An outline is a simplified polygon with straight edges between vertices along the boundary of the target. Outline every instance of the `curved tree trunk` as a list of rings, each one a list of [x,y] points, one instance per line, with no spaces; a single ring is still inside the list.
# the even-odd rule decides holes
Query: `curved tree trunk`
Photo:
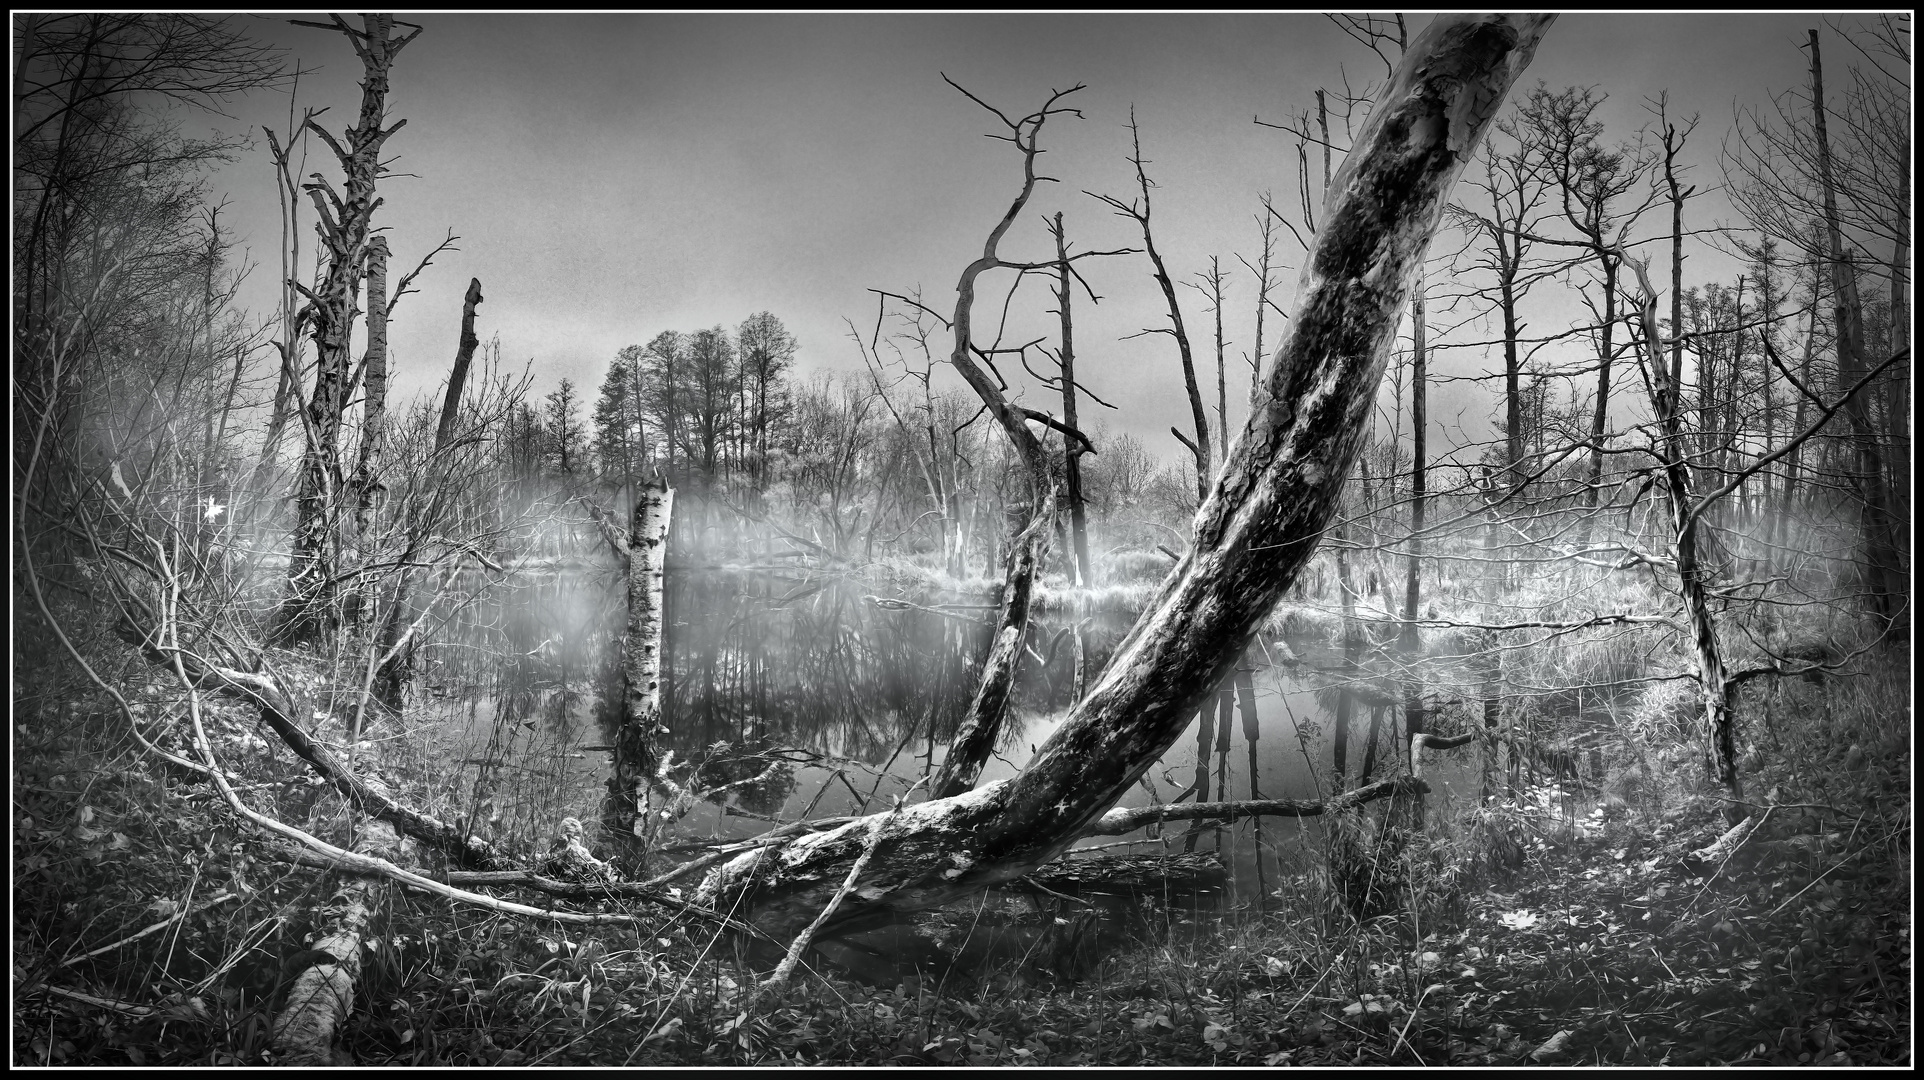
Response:
[[[1370,114],[1327,199],[1323,222],[1300,278],[1294,317],[1249,421],[1197,515],[1194,541],[1100,676],[1018,777],[900,811],[876,836],[867,869],[824,932],[847,932],[1013,879],[1060,854],[1132,786],[1181,733],[1203,700],[1221,683],[1314,550],[1357,452],[1411,284],[1460,172],[1553,17],[1534,15],[1444,15],[1417,37]],[[711,872],[699,891],[704,900],[726,906],[738,896],[765,931],[791,934],[808,925],[840,886],[850,864],[870,848],[871,819],[742,855]]]

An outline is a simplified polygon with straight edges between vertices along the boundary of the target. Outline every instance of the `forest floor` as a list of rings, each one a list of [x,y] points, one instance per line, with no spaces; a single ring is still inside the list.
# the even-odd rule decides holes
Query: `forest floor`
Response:
[[[756,973],[700,924],[570,932],[385,888],[344,1047],[358,1064],[528,1065],[945,1064],[985,1065],[1540,1064],[1909,1064],[1911,1060],[1910,695],[1901,663],[1880,674],[1776,687],[1745,766],[1757,827],[1726,859],[1693,856],[1724,832],[1723,804],[1701,787],[1693,754],[1653,755],[1636,782],[1577,810],[1544,787],[1407,836],[1381,826],[1382,812],[1327,824],[1324,839],[1348,830],[1363,843],[1279,851],[1289,872],[1258,908],[1180,912],[1093,956],[1069,928],[995,967],[874,986],[822,967],[751,1003]],[[272,1018],[295,974],[314,961],[309,920],[340,879],[273,860],[197,778],[173,775],[101,731],[80,699],[49,715],[16,717],[14,792],[14,1059],[21,1065],[253,1064],[266,1060]],[[241,788],[318,833],[346,826],[336,796],[260,746],[244,717],[213,715],[209,721]],[[1375,889],[1356,899],[1359,868]]]

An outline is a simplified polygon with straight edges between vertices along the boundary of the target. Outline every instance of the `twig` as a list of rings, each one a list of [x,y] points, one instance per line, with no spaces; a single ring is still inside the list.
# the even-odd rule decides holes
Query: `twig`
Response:
[[[1868,845],[1850,853],[1814,878],[1795,894],[1781,903],[1764,917],[1773,917],[1830,873],[1843,865],[1864,851],[1869,850],[1873,845]],[[1854,838],[1855,826],[1852,833]]]
[[[103,998],[49,984],[43,984],[38,988],[55,995],[98,1007],[121,1012],[138,1017],[152,1016],[156,1011],[153,1007]]]
[[[60,966],[68,967],[87,959],[116,949],[148,935],[159,931],[191,914],[197,914],[234,898],[238,894],[224,893],[194,908],[183,908],[180,912],[166,919],[151,925],[123,939],[64,961]]]
[[[1389,1054],[1390,1058],[1394,1058],[1396,1052],[1405,1042],[1408,1029],[1414,1021],[1423,1000],[1434,986],[1424,988],[1415,1004],[1411,1009],[1410,1014]],[[1412,1052],[1418,1059],[1419,1064],[1423,1063],[1421,1058],[1412,1047]]]
[[[1654,955],[1666,969],[1671,976],[1673,980],[1681,981],[1674,971],[1655,948],[1654,943],[1648,946]]]
[[[1341,958],[1341,953],[1337,958],[1332,960],[1325,968],[1322,974],[1312,984],[1276,1021],[1279,1024],[1301,1006],[1328,975],[1335,965]]]
[[[840,888],[814,920],[792,942],[787,953],[772,974],[757,987],[758,997],[778,988],[785,983],[817,932],[834,914],[845,897],[851,892],[879,846],[887,825],[891,823],[906,803],[907,792],[896,798],[895,805],[888,814],[877,817],[861,854],[852,866]],[[927,780],[925,776],[916,786]]]

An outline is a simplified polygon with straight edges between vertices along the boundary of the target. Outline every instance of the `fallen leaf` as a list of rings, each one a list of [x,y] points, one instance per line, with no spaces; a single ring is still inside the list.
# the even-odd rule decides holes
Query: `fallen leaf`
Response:
[[[644,1045],[657,1039],[666,1038],[679,1032],[683,1022],[682,1017],[675,1017],[643,1039]]]
[[[1574,1030],[1567,1029],[1558,1031],[1530,1054],[1531,1060],[1541,1062],[1559,1056],[1564,1052],[1564,1047],[1568,1039],[1574,1034]]]
[[[1498,916],[1499,923],[1513,930],[1525,930],[1535,927],[1540,922],[1540,916],[1522,908],[1513,912],[1505,912]]]

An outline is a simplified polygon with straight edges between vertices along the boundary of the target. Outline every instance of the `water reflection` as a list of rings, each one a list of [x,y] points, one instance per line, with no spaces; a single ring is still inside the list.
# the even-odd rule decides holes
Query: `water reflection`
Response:
[[[886,582],[826,575],[699,571],[667,575],[662,748],[695,765],[699,787],[737,786],[687,815],[671,844],[760,833],[768,820],[862,812],[882,806],[935,766],[968,703],[993,614],[983,598],[936,594],[910,580]],[[444,613],[448,623],[423,662],[423,687],[438,712],[442,751],[453,772],[448,794],[466,822],[510,850],[543,850],[562,816],[599,820],[621,687],[619,644],[625,623],[623,580],[611,566],[520,576]],[[1332,713],[1345,694],[1374,722],[1351,727],[1349,761],[1369,761],[1379,775],[1401,766],[1400,711],[1381,682],[1339,682],[1340,657],[1321,641],[1258,641],[1244,658],[1239,672],[1121,805],[1257,798],[1316,799],[1330,794],[1335,766]],[[1010,776],[1065,716],[1074,652],[1062,642],[1072,620],[1083,623],[1089,671],[1099,671],[1133,620],[1123,613],[1043,612],[1036,614],[1001,750],[984,768],[983,783]],[[1086,840],[1083,847],[1127,845],[1121,851],[1220,850],[1243,900],[1257,900],[1299,860],[1306,821],[1274,818],[1219,827],[1171,823],[1147,834]],[[1474,797],[1478,771],[1469,753],[1425,770],[1442,799]],[[879,606],[876,597],[917,606]]]

